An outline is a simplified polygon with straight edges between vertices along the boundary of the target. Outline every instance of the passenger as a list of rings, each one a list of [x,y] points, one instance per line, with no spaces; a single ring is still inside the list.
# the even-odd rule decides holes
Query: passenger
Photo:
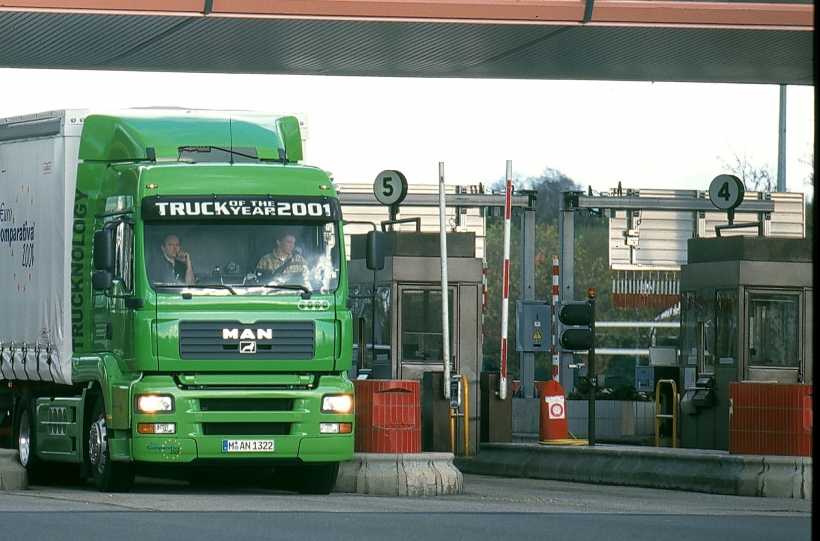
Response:
[[[161,257],[157,257],[154,262],[149,268],[149,274],[152,283],[169,284],[182,284],[191,285],[195,283],[195,276],[190,256],[187,252],[182,252],[180,240],[179,236],[169,232],[161,245]]]
[[[276,247],[271,253],[264,255],[256,265],[256,270],[257,274],[269,272],[274,276],[295,275],[299,276],[304,286],[309,287],[308,274],[307,266],[299,248],[295,247],[296,238],[291,232],[283,232],[276,240]],[[288,276],[288,278],[292,278],[296,276]]]

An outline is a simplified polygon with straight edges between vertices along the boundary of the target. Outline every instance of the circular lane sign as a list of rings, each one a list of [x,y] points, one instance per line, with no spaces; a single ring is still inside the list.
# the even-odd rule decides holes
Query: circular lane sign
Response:
[[[744,197],[744,189],[742,181],[736,175],[722,174],[714,178],[709,187],[709,196],[712,203],[719,209],[726,210],[733,209],[740,205]]]
[[[407,182],[405,177],[401,172],[393,170],[385,170],[377,175],[374,185],[374,195],[379,202],[386,205],[396,205],[402,202],[407,194]]]

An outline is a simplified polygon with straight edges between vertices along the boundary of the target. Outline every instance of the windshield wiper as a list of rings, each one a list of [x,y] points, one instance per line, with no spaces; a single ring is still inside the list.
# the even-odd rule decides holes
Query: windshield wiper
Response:
[[[221,284],[195,284],[191,285],[173,284],[153,284],[154,289],[169,289],[173,288],[176,289],[187,288],[210,289],[224,289],[229,291],[233,295],[238,295],[236,291],[231,287],[227,285]]]
[[[229,291],[233,295],[238,295],[236,291],[230,286],[225,284],[194,284],[186,287],[192,288],[205,289],[224,289]]]
[[[296,284],[272,284],[263,284],[260,286],[267,288],[273,288],[291,290],[297,290],[302,291],[301,297],[305,300],[311,299],[312,291],[304,285]]]

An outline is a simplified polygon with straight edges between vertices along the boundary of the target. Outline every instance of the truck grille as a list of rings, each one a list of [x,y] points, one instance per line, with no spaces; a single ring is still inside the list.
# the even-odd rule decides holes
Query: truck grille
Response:
[[[287,411],[292,411],[294,400],[282,398],[258,399],[246,399],[206,398],[200,400],[200,408],[202,411],[215,412],[267,412],[274,411],[278,412]]]
[[[314,358],[315,333],[313,321],[278,322],[259,322],[249,325],[234,321],[219,322],[181,321],[180,326],[180,359],[230,360],[308,360]]]

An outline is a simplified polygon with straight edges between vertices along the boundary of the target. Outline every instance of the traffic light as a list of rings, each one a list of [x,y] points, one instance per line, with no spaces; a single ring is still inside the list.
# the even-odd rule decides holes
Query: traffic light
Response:
[[[566,351],[579,351],[588,350],[593,346],[594,338],[594,307],[592,301],[588,302],[570,302],[559,305],[558,318],[563,326],[559,336],[559,344]]]

